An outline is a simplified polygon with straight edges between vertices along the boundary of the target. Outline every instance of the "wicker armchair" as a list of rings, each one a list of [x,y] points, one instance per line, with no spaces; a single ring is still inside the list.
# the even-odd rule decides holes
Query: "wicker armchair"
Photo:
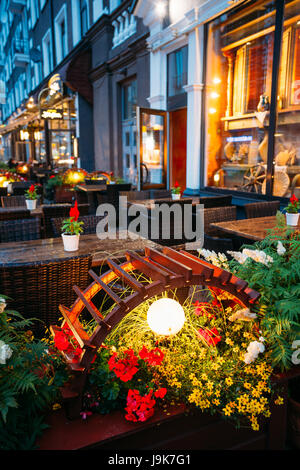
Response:
[[[220,233],[218,231],[210,227],[210,224],[225,221],[236,220],[236,206],[230,206],[228,207],[220,207],[204,209],[204,233],[212,236],[216,236]]]
[[[54,260],[50,262],[19,266],[0,267],[0,279],[1,293],[13,299],[10,303],[10,308],[17,310],[26,318],[35,318],[42,321],[35,322],[35,326],[31,328],[36,335],[43,335],[45,326],[48,327],[52,324],[57,324],[58,320],[61,316],[58,308],[61,303],[69,308],[76,299],[76,295],[72,287],[75,285],[82,289],[86,288],[90,280],[88,272],[91,267],[92,255],[85,255],[64,259],[66,260]]]
[[[231,237],[225,237],[224,234],[215,229],[209,226],[211,223],[215,223],[225,221],[236,220],[236,206],[230,206],[228,207],[222,207],[210,208],[204,209],[204,248],[210,250],[218,252],[225,252],[228,250],[233,250],[238,243],[238,241],[234,242]]]
[[[1,199],[2,206],[3,208],[14,207],[26,207],[26,202],[25,196],[19,195],[21,196],[2,196]]]
[[[254,218],[277,215],[276,214],[277,212],[280,208],[280,201],[266,201],[262,202],[245,204],[244,206],[246,218]]]
[[[9,220],[0,221],[0,243],[15,242],[21,241],[36,240],[41,238],[41,225],[40,218],[36,218]]]
[[[162,189],[160,190],[151,189],[149,190],[150,194],[150,199],[170,198],[172,197],[171,194],[171,190],[164,190]]]
[[[24,208],[23,210],[22,208],[10,209],[9,208],[6,210],[1,210],[0,213],[0,220],[6,220],[19,219],[23,219],[30,218],[31,214],[30,211]]]
[[[95,234],[96,232],[97,225],[104,217],[100,216],[88,215],[87,216],[83,216],[78,219],[79,221],[83,221],[84,225],[82,226],[83,230],[82,234]],[[60,218],[55,218],[51,219],[53,233],[54,237],[59,237],[61,234],[61,227],[63,222],[65,218],[63,217],[58,217]]]
[[[150,199],[150,192],[149,190],[135,191],[131,190],[133,191],[122,191],[118,194],[121,196],[126,196],[128,201],[143,200]]]
[[[157,201],[159,206],[161,204],[167,205],[170,207],[174,206],[174,204],[181,206],[181,220],[176,215],[176,211],[170,211],[170,220],[166,221],[161,214],[157,214],[157,216],[150,210],[147,211],[147,220],[145,220],[145,224],[148,224],[148,239],[152,241],[165,246],[169,246],[180,245],[192,240],[186,240],[184,234],[184,205],[191,205],[191,214],[192,212],[192,199],[180,199],[182,200],[174,201],[165,200]],[[165,235],[166,225],[169,221],[170,226],[169,229],[169,238],[167,239]],[[154,237],[153,228],[154,224],[158,227],[158,238]],[[181,225],[181,236],[179,239],[177,236]],[[143,219],[144,215],[143,213],[140,213],[141,219]]]
[[[44,235],[46,238],[50,238],[54,237],[53,229],[51,219],[62,217],[65,218],[69,216],[69,211],[72,206],[69,204],[52,204],[54,205],[43,206],[42,211],[43,209],[44,229]],[[78,204],[78,208],[80,215],[88,215],[89,211],[89,204],[81,204],[83,205]]]

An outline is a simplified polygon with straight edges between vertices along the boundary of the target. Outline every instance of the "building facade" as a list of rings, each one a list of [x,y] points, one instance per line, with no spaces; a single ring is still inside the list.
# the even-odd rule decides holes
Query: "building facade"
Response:
[[[131,11],[132,0],[0,0],[0,58],[1,158],[6,161],[10,158],[23,161],[29,161],[57,168],[78,165],[87,170],[113,171],[118,176],[136,180],[137,170],[135,117],[137,100],[144,104],[149,94],[149,55],[146,45],[147,30],[142,21],[134,16]]]
[[[150,82],[149,109],[142,111],[140,119],[140,148],[141,160],[149,161],[146,136],[157,123],[161,125],[161,137],[167,140],[166,157],[160,156],[160,166],[164,168],[170,186],[177,180],[186,190],[186,194],[197,194],[204,191],[220,191],[233,193],[236,197],[273,198],[287,198],[293,193],[299,196],[300,188],[299,94],[300,90],[299,62],[300,38],[300,2],[286,0],[266,1],[188,0],[184,2],[176,0],[161,1],[137,0],[133,13],[140,18],[149,29],[148,46],[150,50]],[[151,124],[146,129],[143,119]],[[158,155],[151,157],[158,162]]]

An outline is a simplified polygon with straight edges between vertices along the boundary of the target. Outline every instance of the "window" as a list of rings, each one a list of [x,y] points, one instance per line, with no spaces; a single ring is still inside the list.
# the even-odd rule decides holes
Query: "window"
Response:
[[[83,37],[86,33],[88,29],[88,15],[87,4],[86,0],[80,0],[80,25],[81,37]]]
[[[30,0],[31,19],[31,28],[34,28],[35,25],[39,15],[38,0]]]
[[[205,153],[205,185],[263,194],[266,190],[269,129],[268,129],[272,79],[275,25],[275,1],[261,1],[258,9],[254,7],[253,2],[248,6],[241,6],[222,15],[207,25],[207,53],[205,87],[206,138]]]
[[[299,199],[300,195],[300,84],[300,23],[299,19],[300,5],[300,0],[295,1],[286,1],[283,25],[283,33],[281,45],[281,54],[279,70],[277,112],[277,124],[275,132],[274,153],[274,164],[273,195],[290,197],[293,192]]]
[[[67,25],[67,14],[66,5],[65,3],[57,15],[55,19],[55,33],[56,53],[57,63],[61,62],[68,52]]]
[[[171,97],[185,92],[183,86],[187,85],[188,57],[188,46],[184,46],[184,47],[173,52],[168,55],[168,96]]]
[[[53,58],[52,47],[51,34],[51,30],[49,29],[45,35],[42,40],[43,63],[43,70],[45,78],[52,70],[53,68]]]
[[[137,96],[137,84],[136,79],[129,84],[124,85],[122,88],[122,116],[123,120],[132,119],[134,118],[136,114]]]
[[[104,14],[104,4],[103,0],[93,0],[93,21],[96,22],[99,17],[100,17],[103,12]]]

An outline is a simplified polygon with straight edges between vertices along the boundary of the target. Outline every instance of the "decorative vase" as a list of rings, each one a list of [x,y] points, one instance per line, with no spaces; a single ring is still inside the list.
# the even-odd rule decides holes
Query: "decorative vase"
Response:
[[[79,239],[80,235],[76,235],[62,234],[62,237],[64,246],[64,250],[69,252],[72,251],[77,251],[79,247]]]
[[[181,193],[177,194],[172,193],[172,200],[180,200],[181,195],[179,194]]]
[[[261,95],[260,98],[257,108],[257,111],[260,112],[268,111],[269,109],[269,97],[266,95]]]
[[[286,213],[286,222],[288,226],[296,226],[298,225],[299,213]]]
[[[28,210],[35,210],[36,208],[37,200],[35,199],[26,199],[26,205]]]

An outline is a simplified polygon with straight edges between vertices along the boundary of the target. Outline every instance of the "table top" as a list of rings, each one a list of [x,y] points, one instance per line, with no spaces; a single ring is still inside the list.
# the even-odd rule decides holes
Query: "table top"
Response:
[[[55,260],[64,260],[72,257],[84,255],[90,253],[93,255],[93,265],[95,266],[103,264],[107,258],[111,258],[115,259],[124,257],[127,250],[144,252],[145,247],[160,248],[160,245],[140,237],[133,239],[129,238],[126,231],[117,232],[117,239],[99,239],[96,234],[80,235],[79,250],[72,252],[65,252],[61,237],[48,239],[42,239],[30,241],[2,243],[0,246],[0,267],[31,265],[36,263],[49,262]]]
[[[276,227],[277,221],[276,216],[267,216],[269,217],[264,217],[244,219],[223,222],[213,223],[210,224],[211,227],[236,236],[240,236],[251,240],[260,241],[264,239],[268,235],[268,230]],[[298,227],[294,228],[300,230],[300,226],[298,223]],[[292,229],[294,227],[288,227]]]
[[[25,206],[21,206],[17,207],[4,207],[6,208],[0,207],[0,213],[13,212],[18,212],[23,210],[27,210],[27,207]],[[48,207],[52,205],[48,204],[43,204],[34,209],[35,210],[30,210],[30,213],[32,217],[41,217],[43,214],[43,210],[42,210],[44,206]],[[58,206],[70,206],[71,208],[72,204],[70,203],[59,203],[54,205],[57,207]]]
[[[97,185],[78,185],[77,188],[83,191],[88,192],[102,192],[107,190],[107,185],[105,184],[101,185],[95,184]]]
[[[182,198],[178,201],[179,200],[173,200],[172,197],[165,197],[161,198],[153,198],[141,200],[128,200],[127,203],[128,206],[135,205],[142,205],[147,207],[148,208],[152,208],[156,204],[162,204],[165,202],[170,202],[177,203],[177,202],[186,200],[188,201],[192,201],[192,205],[200,204],[199,203],[199,197],[190,197]]]

